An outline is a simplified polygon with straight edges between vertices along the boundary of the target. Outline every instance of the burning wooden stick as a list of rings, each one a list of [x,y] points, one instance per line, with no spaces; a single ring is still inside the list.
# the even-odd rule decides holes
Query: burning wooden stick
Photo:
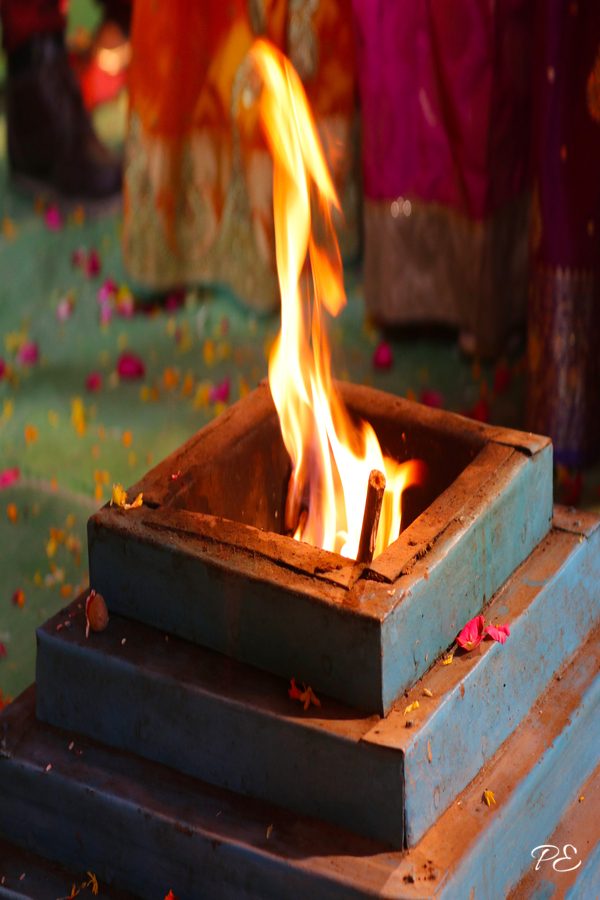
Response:
[[[375,548],[376,540],[386,483],[385,474],[374,468],[370,473],[361,533],[356,563],[369,564],[372,560]]]

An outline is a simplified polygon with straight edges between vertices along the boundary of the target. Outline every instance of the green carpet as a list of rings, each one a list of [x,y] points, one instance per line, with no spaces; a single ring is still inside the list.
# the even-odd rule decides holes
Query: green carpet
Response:
[[[36,626],[67,602],[86,580],[85,522],[88,514],[109,498],[112,482],[130,484],[212,418],[223,407],[208,401],[209,388],[230,378],[230,403],[266,376],[266,349],[278,329],[278,317],[256,317],[224,292],[190,289],[181,308],[173,312],[137,313],[131,318],[114,317],[107,325],[100,324],[97,292],[107,277],[127,285],[119,248],[119,211],[96,218],[66,217],[59,230],[50,230],[34,198],[20,194],[7,179],[4,119],[0,120],[0,357],[8,368],[0,382],[0,473],[17,466],[20,480],[0,493],[0,691],[13,697],[34,678]],[[427,390],[431,401],[441,400],[446,408],[467,411],[483,399],[491,421],[519,427],[522,417],[523,369],[521,358],[502,362],[498,367],[480,366],[462,358],[454,341],[407,337],[392,344],[394,364],[387,372],[374,369],[372,357],[380,338],[365,322],[359,269],[347,271],[348,307],[330,329],[336,375],[417,399]],[[124,129],[125,102],[101,109],[96,122],[105,139],[118,144]],[[145,377],[134,382],[120,379],[115,371],[120,353],[126,349],[140,356],[145,366]],[[71,262],[74,251],[97,249],[102,266],[99,275],[90,278]],[[26,342],[37,342],[40,360],[28,366],[18,360]],[[73,313],[63,322],[57,316],[57,306],[68,296]],[[96,393],[86,390],[86,380],[92,371],[100,374],[102,384]]]

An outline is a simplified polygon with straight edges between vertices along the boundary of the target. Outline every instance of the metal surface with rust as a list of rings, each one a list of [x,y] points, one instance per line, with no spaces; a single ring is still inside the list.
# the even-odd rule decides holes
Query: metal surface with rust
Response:
[[[515,732],[415,847],[406,852],[391,852],[383,845],[205,784],[160,766],[36,722],[33,713],[34,698],[31,690],[1,713],[2,751],[0,755],[0,834],[10,833],[12,841],[77,866],[83,858],[98,877],[145,896],[154,896],[158,885],[169,885],[179,897],[238,898],[360,898],[449,898],[474,896],[486,900],[505,896],[531,865],[531,842],[542,843],[555,829],[580,788],[596,767],[600,725],[599,642],[593,632]],[[481,800],[484,789],[494,790],[497,805],[489,810]]]
[[[526,716],[555,673],[568,660],[600,618],[600,529],[593,529],[590,516],[587,537],[559,529],[553,530],[509,579],[485,610],[487,621],[510,624],[511,637],[503,647],[487,641],[471,654],[456,654],[452,666],[435,665],[384,719],[362,714],[321,695],[322,706],[306,712],[287,697],[288,682],[195,645],[114,615],[106,632],[85,638],[85,620],[81,599],[38,629],[37,708],[41,720],[95,737],[232,790],[259,797],[397,845],[414,846]],[[562,521],[565,512],[557,508],[554,521]],[[419,706],[405,716],[405,708],[416,701]],[[90,697],[94,698],[93,717],[90,713]]]
[[[543,860],[535,871],[542,851],[536,851],[536,862],[532,862],[526,875],[511,891],[507,900],[562,900],[595,900],[600,892],[600,818],[598,814],[600,807],[600,765],[590,778],[578,788],[577,794],[554,832],[544,843],[550,845]],[[568,858],[559,861],[566,854]]]
[[[106,507],[91,518],[88,529],[91,584],[105,596],[110,609],[286,677],[291,670],[318,689],[367,712],[386,712],[398,696],[423,674],[468,618],[476,613],[549,530],[552,511],[551,445],[548,439],[483,425],[443,411],[433,410],[368,388],[341,384],[340,390],[352,413],[372,421],[385,451],[399,459],[424,458],[430,475],[424,488],[407,492],[405,514],[410,523],[397,540],[368,567],[276,533],[282,520],[289,469],[268,387],[264,385],[213,422],[131,489],[144,492],[144,507],[128,511]]]

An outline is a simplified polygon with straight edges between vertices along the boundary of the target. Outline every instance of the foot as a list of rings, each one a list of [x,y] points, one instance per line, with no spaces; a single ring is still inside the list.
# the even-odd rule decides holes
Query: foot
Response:
[[[8,145],[9,161],[12,174],[36,180],[66,196],[83,200],[108,198],[119,192],[121,184],[121,165],[98,139],[83,104],[80,92],[69,65],[62,35],[40,35],[9,56],[6,92]]]

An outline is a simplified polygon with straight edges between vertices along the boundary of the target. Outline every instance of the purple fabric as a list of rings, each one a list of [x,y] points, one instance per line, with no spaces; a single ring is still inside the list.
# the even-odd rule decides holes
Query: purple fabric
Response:
[[[369,199],[382,200],[404,195],[446,205],[479,220],[522,191],[528,179],[531,79],[530,75],[533,2],[526,0],[499,0],[494,4],[473,0],[412,0],[403,3],[386,0],[353,0],[363,127],[363,158],[365,193]]]

